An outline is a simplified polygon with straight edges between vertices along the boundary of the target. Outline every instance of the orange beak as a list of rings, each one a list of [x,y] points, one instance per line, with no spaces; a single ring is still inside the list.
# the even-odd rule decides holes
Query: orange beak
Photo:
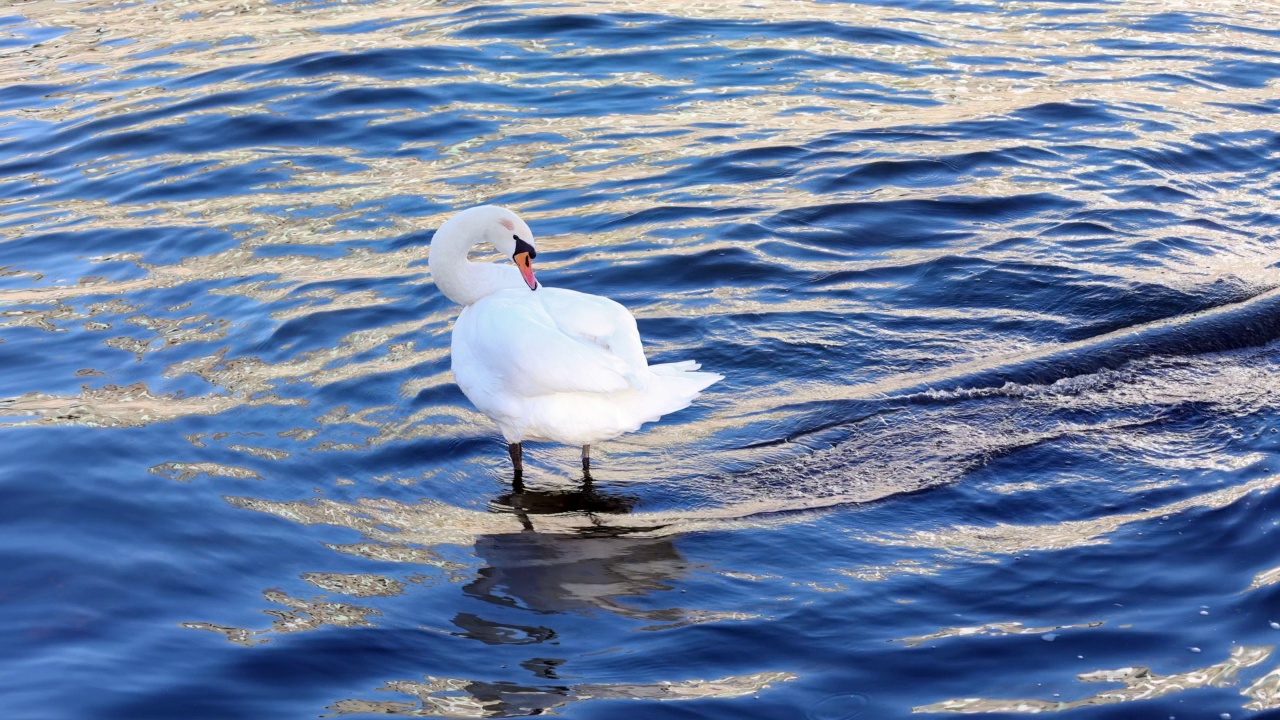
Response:
[[[529,288],[536,291],[537,287],[537,282],[532,270],[530,254],[527,252],[519,252],[512,257],[514,261]]]

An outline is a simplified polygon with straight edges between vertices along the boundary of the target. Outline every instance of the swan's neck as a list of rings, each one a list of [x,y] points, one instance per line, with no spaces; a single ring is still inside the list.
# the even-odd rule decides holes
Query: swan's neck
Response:
[[[496,291],[509,288],[527,288],[515,267],[499,265],[494,263],[476,263],[468,259],[468,252],[483,241],[482,231],[477,228],[469,228],[451,220],[442,225],[433,237],[428,258],[428,264],[435,283],[442,293],[455,303],[467,306]]]

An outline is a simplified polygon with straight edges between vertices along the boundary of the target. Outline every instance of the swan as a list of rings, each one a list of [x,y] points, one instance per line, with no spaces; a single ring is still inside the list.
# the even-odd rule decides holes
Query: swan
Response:
[[[583,472],[589,476],[590,446],[616,437],[689,405],[703,389],[724,378],[718,373],[698,372],[700,365],[692,360],[648,366],[634,316],[622,305],[605,297],[541,285],[534,276],[531,262],[537,255],[531,228],[513,212],[501,206],[487,205],[462,210],[441,225],[431,240],[427,266],[442,295],[463,307],[452,331],[451,364],[455,380],[466,397],[498,426],[507,443],[517,482],[523,474],[523,441],[548,441],[581,446]],[[468,252],[484,242],[494,247],[515,265],[470,261]]]

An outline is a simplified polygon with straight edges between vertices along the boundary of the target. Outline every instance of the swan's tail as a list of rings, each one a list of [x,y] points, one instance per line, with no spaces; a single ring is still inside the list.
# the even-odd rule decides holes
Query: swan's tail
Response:
[[[649,383],[647,395],[651,402],[651,409],[655,417],[676,411],[688,406],[703,389],[724,378],[721,374],[710,372],[699,372],[700,364],[692,360],[650,366],[649,369],[653,376]]]

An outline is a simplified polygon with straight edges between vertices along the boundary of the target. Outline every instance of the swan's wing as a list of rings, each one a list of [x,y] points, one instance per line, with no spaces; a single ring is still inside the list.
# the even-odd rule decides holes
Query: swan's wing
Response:
[[[556,324],[564,333],[604,350],[625,364],[633,384],[637,383],[647,365],[634,316],[622,305],[608,298],[557,288],[541,288],[538,292],[542,294],[541,301]]]
[[[509,290],[495,293],[466,308],[455,327],[455,350],[458,343],[464,344],[466,361],[476,367],[463,368],[465,375],[482,374],[512,394],[532,396],[563,392],[617,392],[631,387],[632,368],[619,357],[599,346],[562,329],[539,297],[526,290]]]

